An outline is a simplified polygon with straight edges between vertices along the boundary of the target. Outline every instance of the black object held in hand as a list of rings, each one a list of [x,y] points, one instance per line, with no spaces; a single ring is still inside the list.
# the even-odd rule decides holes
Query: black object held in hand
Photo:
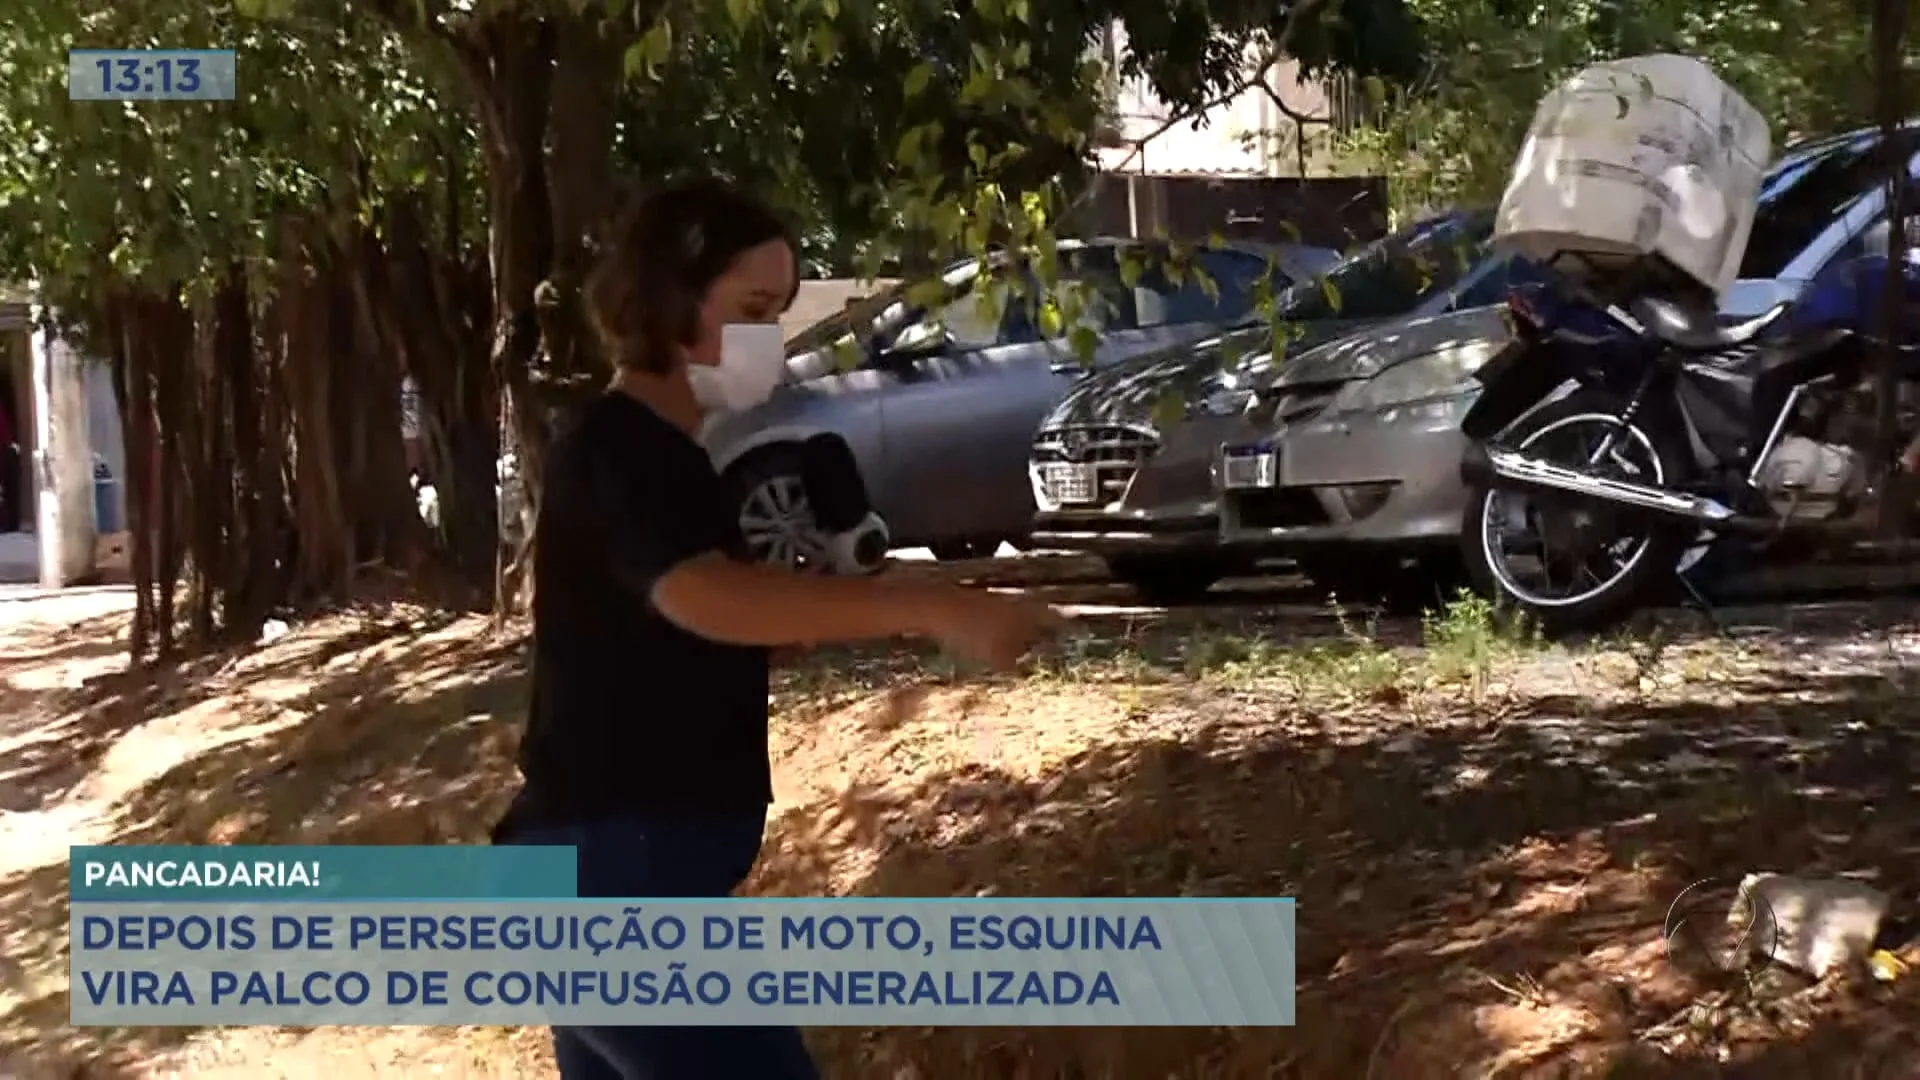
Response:
[[[861,525],[869,515],[871,506],[852,453],[843,441],[830,435],[815,435],[801,445],[801,481],[816,524],[821,532],[830,536],[847,532]]]

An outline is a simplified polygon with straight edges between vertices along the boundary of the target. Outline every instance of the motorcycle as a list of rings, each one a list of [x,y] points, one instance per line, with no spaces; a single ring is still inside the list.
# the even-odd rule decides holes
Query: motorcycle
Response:
[[[1679,584],[1689,556],[1727,549],[1758,557],[1799,542],[1812,546],[1869,535],[1891,518],[1887,487],[1899,474],[1894,457],[1874,457],[1877,410],[1873,360],[1886,290],[1899,289],[1909,326],[1920,311],[1920,264],[1866,254],[1837,261],[1808,284],[1797,299],[1742,322],[1725,326],[1705,307],[1645,294],[1606,307],[1607,318],[1629,331],[1625,343],[1599,348],[1589,332],[1569,332],[1566,308],[1552,290],[1515,293],[1510,302],[1515,334],[1509,345],[1476,375],[1484,390],[1462,423],[1470,444],[1461,473],[1471,492],[1461,537],[1470,572],[1481,589],[1526,611],[1549,631],[1594,629],[1660,598]],[[1920,430],[1920,350],[1904,348],[1894,455]]]

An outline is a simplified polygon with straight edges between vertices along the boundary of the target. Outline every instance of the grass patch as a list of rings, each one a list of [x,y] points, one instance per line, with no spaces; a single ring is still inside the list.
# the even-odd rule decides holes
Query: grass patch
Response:
[[[1476,697],[1483,691],[1498,662],[1542,649],[1545,640],[1538,626],[1519,611],[1503,608],[1491,601],[1463,589],[1441,609],[1423,615],[1422,634],[1425,650],[1424,662],[1431,681],[1441,684],[1466,684]]]

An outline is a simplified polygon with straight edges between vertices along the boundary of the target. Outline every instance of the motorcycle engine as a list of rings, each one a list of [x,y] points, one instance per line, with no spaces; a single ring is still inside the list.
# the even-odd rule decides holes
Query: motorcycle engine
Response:
[[[1802,435],[1786,435],[1775,447],[1758,479],[1758,486],[1777,515],[1784,520],[1823,520],[1839,515],[1857,494],[1864,478],[1859,452],[1847,446],[1817,441]]]
[[[1873,480],[1873,470],[1866,467],[1874,433],[1874,399],[1869,389],[1859,385],[1846,391],[1809,394],[1801,402],[1784,435],[1766,461],[1755,482],[1776,514],[1783,520],[1827,520],[1850,513]],[[1911,431],[1911,402],[1906,400],[1909,388],[1903,388],[1901,407],[1901,431]]]

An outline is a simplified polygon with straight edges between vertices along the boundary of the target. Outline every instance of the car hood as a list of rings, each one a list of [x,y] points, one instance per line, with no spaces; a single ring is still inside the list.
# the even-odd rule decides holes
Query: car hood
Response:
[[[1504,338],[1508,331],[1502,307],[1479,307],[1410,319],[1388,319],[1295,356],[1268,385],[1274,390],[1338,383],[1370,378],[1408,359],[1440,351],[1467,338]]]
[[[1041,425],[1043,430],[1074,426],[1154,426],[1174,416],[1237,410],[1245,405],[1245,392],[1268,382],[1272,377],[1271,330],[1264,324],[1139,356],[1083,377]],[[1290,349],[1309,348],[1339,332],[1351,329],[1351,324],[1301,324],[1302,335],[1290,343]],[[1293,362],[1283,356],[1282,367]]]

